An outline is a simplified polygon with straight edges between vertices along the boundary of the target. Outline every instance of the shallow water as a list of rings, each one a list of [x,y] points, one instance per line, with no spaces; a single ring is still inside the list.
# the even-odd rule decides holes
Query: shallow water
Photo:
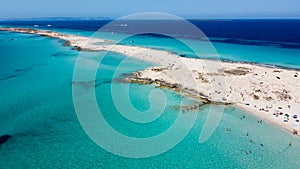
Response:
[[[179,144],[169,151],[154,157],[142,159],[134,159],[122,157],[109,153],[95,144],[85,133],[80,124],[75,113],[72,98],[72,78],[75,61],[79,52],[64,46],[62,41],[36,36],[2,32],[0,36],[0,57],[1,63],[0,72],[0,135],[9,134],[13,137],[0,146],[0,168],[34,168],[39,167],[56,168],[61,167],[84,168],[185,168],[298,168],[300,162],[298,158],[300,147],[300,141],[291,135],[265,122],[258,124],[257,118],[243,111],[230,106],[226,107],[221,120],[216,130],[207,142],[203,143],[198,142],[199,135],[208,114],[209,106],[205,106],[200,109],[194,126],[187,136]],[[168,101],[164,112],[161,117],[151,123],[142,125],[129,121],[119,114],[112,100],[110,87],[113,82],[115,87],[121,89],[126,84],[116,81],[122,74],[143,69],[152,65],[135,59],[128,59],[120,65],[125,56],[113,53],[109,53],[101,63],[96,79],[96,94],[98,103],[105,118],[113,128],[128,136],[141,138],[156,135],[163,132],[173,124],[179,112],[178,107],[184,99],[183,105],[190,105],[198,102],[170,90],[162,89]],[[232,54],[233,60],[238,56],[247,59],[258,52],[265,56],[272,54],[282,56],[286,51],[293,60],[298,51],[280,49],[269,49],[265,47],[239,46],[236,57],[231,44],[216,45],[216,49]],[[151,85],[130,84],[130,96],[132,104],[141,111],[150,108],[149,94],[155,87]],[[172,47],[176,42],[169,39],[158,41],[154,38],[149,40],[135,40],[145,46],[154,44],[158,47],[177,52],[183,52],[185,47],[178,44]],[[161,145],[163,146],[169,142],[168,138]],[[116,68],[119,70],[113,78]],[[196,113],[196,111],[191,111],[186,114]],[[292,147],[287,146],[292,140]],[[266,61],[272,59],[263,57]],[[255,57],[249,59],[255,62]],[[90,58],[96,61],[99,58]],[[241,120],[242,115],[246,117]]]

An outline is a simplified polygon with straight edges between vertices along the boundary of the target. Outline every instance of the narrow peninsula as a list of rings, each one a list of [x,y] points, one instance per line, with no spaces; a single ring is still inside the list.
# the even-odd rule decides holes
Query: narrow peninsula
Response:
[[[171,52],[143,47],[109,43],[109,40],[85,37],[76,35],[65,34],[44,30],[38,30],[26,28],[0,28],[0,31],[6,31],[33,34],[60,39],[66,41],[65,45],[71,46],[78,50],[91,51],[110,51],[119,53],[145,61],[157,64],[157,66],[148,68],[142,71],[134,72],[129,76],[125,78],[125,81],[146,84],[153,84],[162,87],[166,87],[203,100],[207,103],[211,102],[228,104],[232,104],[246,110],[246,111],[255,115],[261,119],[280,127],[294,135],[299,136],[300,128],[300,71],[274,67],[267,67],[245,63],[230,63],[211,60],[190,58],[185,58]]]

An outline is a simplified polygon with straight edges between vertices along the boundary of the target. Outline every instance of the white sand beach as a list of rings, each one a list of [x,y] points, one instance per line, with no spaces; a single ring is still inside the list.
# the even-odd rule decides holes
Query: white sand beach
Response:
[[[232,63],[201,59],[184,58],[172,53],[165,51],[141,47],[125,45],[116,45],[110,44],[108,40],[90,38],[81,36],[62,34],[56,32],[23,28],[0,28],[0,30],[5,31],[34,34],[65,40],[67,45],[72,46],[76,49],[81,50],[96,51],[100,50],[117,52],[132,57],[157,64],[159,66],[150,68],[134,73],[132,78],[138,78],[141,82],[145,79],[145,83],[159,81],[174,85],[174,89],[181,91],[188,90],[190,94],[200,95],[212,102],[221,102],[235,105],[260,118],[264,122],[266,121],[280,127],[293,134],[299,136],[300,132],[300,71],[278,68],[273,68],[244,63]],[[262,123],[259,119],[257,123]]]

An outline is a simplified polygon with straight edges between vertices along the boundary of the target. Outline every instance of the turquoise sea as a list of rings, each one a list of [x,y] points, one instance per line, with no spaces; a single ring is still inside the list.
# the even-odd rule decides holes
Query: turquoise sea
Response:
[[[188,134],[180,143],[170,150],[160,155],[140,159],[121,157],[106,151],[93,142],[84,131],[77,118],[74,108],[72,97],[72,81],[74,66],[79,52],[63,45],[64,41],[32,35],[4,32],[0,32],[0,135],[8,134],[12,136],[8,141],[0,145],[0,168],[119,168],[274,168],[299,168],[300,164],[299,156],[300,146],[300,140],[276,127],[265,122],[261,124],[257,123],[258,118],[232,106],[226,106],[219,125],[207,142],[198,143],[199,134],[208,115],[209,106],[205,106],[200,109],[194,126]],[[119,114],[112,100],[110,88],[112,84],[121,89],[125,84],[118,81],[124,74],[149,67],[153,64],[114,53],[108,53],[102,61],[96,79],[96,96],[103,115],[110,125],[124,135],[140,138],[157,135],[171,126],[180,112],[178,107],[184,99],[183,105],[190,105],[198,102],[197,101],[170,90],[162,89],[168,101],[161,117],[151,123],[140,124],[129,121]],[[222,60],[252,62],[296,69],[300,68],[300,49],[283,48],[271,46],[238,44],[234,43],[214,42],[213,43]],[[151,47],[178,53],[185,57],[193,57],[193,53],[173,39],[153,36],[134,36],[120,43],[133,45],[129,42],[134,39],[136,45]],[[146,110],[150,107],[149,94],[155,87],[151,85],[130,84],[130,96],[132,104],[141,111]],[[87,36],[93,35],[93,31],[62,28],[51,28],[56,31]],[[103,38],[112,39],[123,34],[102,33]],[[93,51],[94,61],[98,61],[97,53]],[[162,147],[169,141],[165,139],[166,143],[162,142]],[[157,96],[153,96],[157,100],[161,99]],[[120,64],[125,58],[126,62]],[[293,146],[288,146],[291,141]]]

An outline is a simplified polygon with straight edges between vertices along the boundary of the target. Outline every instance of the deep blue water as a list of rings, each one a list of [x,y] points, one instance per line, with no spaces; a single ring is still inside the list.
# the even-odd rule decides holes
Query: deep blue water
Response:
[[[296,43],[300,43],[300,20],[259,20],[252,19],[254,20],[188,20],[196,26],[205,33],[207,37],[222,38],[226,38],[225,42],[232,43],[238,43],[238,40],[242,40],[264,41],[277,42]],[[50,28],[46,25],[50,24],[51,28],[64,29],[69,29],[91,31],[96,31],[112,20],[90,20],[82,21],[4,21],[0,22],[0,24],[4,25],[23,26],[27,26],[31,27],[35,25],[39,25],[39,28]],[[134,22],[144,23],[148,21],[126,21],[127,23]],[[244,41],[240,43],[245,43]]]

